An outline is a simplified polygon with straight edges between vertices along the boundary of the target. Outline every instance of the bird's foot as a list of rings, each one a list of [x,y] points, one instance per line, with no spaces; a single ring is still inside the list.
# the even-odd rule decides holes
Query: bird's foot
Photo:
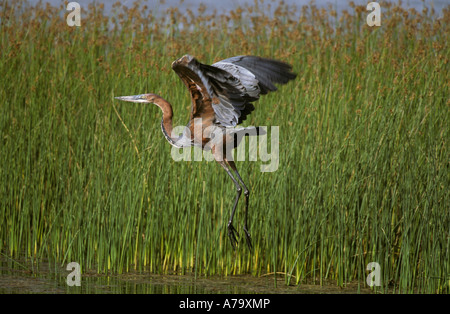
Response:
[[[237,237],[239,237],[239,235],[237,231],[231,223],[232,222],[228,223],[228,235],[231,242],[233,248],[235,249],[237,245],[238,241],[237,242]]]
[[[249,232],[245,226],[244,225],[244,229],[243,227],[245,233],[246,239],[247,244],[251,252],[252,248],[252,245],[251,236]]]

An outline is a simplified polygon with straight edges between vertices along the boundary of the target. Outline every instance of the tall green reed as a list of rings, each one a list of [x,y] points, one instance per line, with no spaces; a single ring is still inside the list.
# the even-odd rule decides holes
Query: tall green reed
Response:
[[[295,11],[279,6],[277,18],[265,14],[261,7],[239,8],[224,15],[169,9],[162,19],[137,3],[129,9],[116,4],[111,18],[105,15],[100,5],[87,8],[82,28],[69,28],[60,14],[63,9],[38,6],[24,9],[17,3],[1,3],[1,115],[0,252],[14,259],[29,258],[37,262],[45,260],[58,265],[78,260],[84,270],[111,273],[140,271],[230,275],[248,273],[255,275],[283,273],[288,284],[312,281],[321,284],[333,282],[341,286],[354,280],[365,286],[367,263],[379,262],[382,276],[380,292],[448,292],[449,257],[448,96],[448,9],[440,20],[427,13],[387,5],[381,28],[372,29],[364,25],[364,10],[359,6],[334,18],[334,13],[311,6]],[[249,223],[255,249],[250,254],[242,241],[237,251],[233,251],[227,240],[226,226],[235,192],[225,173],[212,162],[174,162],[159,129],[160,111],[156,107],[114,102],[114,96],[153,92],[161,94],[174,105],[176,126],[186,124],[190,102],[186,89],[170,68],[170,62],[188,52],[207,64],[232,55],[253,54],[282,59],[294,65],[298,80],[261,99],[247,125],[280,126],[280,166],[275,173],[260,173],[261,161],[237,163],[251,193]],[[243,217],[241,203],[236,218],[238,230]]]

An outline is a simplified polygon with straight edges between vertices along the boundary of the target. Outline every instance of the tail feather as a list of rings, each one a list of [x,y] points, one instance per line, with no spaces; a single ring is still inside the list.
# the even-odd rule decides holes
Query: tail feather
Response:
[[[257,136],[264,135],[267,133],[264,129],[263,127],[246,127],[244,128],[238,129],[235,134],[241,136]]]
[[[267,132],[263,129],[265,128],[259,127],[251,127],[253,128],[246,128],[246,130],[248,130],[250,129],[251,133],[247,133],[244,135],[249,136],[258,136],[267,134]]]
[[[267,132],[261,127],[246,127],[248,128],[243,128],[236,130],[233,135],[234,135],[234,147],[240,146],[239,145],[244,136],[258,136],[267,134]]]

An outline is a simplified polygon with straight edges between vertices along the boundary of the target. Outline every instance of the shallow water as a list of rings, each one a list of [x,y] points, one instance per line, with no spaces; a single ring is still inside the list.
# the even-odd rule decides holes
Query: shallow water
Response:
[[[196,277],[192,275],[160,275],[148,273],[140,273],[134,272],[118,275],[101,275],[93,273],[85,273],[81,275],[80,286],[69,286],[66,281],[70,271],[57,267],[52,267],[42,263],[38,267],[29,267],[22,263],[1,260],[0,267],[0,294],[14,294],[18,293],[33,294],[69,294],[73,293],[82,294],[194,294],[264,294],[273,293],[282,294],[341,293],[370,293],[371,290],[363,286],[359,288],[357,283],[348,284],[342,288],[332,283],[324,285],[314,284],[286,285],[284,275],[280,274],[255,277],[248,275],[201,277]]]

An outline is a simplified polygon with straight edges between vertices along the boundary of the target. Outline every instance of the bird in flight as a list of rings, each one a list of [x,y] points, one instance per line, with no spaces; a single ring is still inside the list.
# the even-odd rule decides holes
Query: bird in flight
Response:
[[[173,134],[173,112],[171,104],[160,96],[152,93],[129,96],[115,97],[120,100],[138,103],[152,103],[158,106],[162,111],[161,129],[167,141],[173,146],[180,148],[195,146],[211,152],[217,162],[224,168],[236,187],[236,196],[227,227],[229,238],[233,247],[236,248],[239,234],[233,225],[233,220],[242,190],[245,196],[245,206],[244,231],[248,247],[252,249],[252,243],[247,222],[249,199],[249,192],[240,175],[231,154],[231,150],[237,147],[244,136],[256,136],[265,134],[264,129],[257,127],[237,128],[255,108],[252,103],[258,100],[260,96],[277,90],[276,84],[285,84],[294,79],[296,75],[289,64],[276,60],[254,56],[235,56],[210,65],[203,64],[190,55],[186,55],[172,63],[172,69],[177,73],[188,89],[190,93],[192,104],[189,121],[181,135]]]

